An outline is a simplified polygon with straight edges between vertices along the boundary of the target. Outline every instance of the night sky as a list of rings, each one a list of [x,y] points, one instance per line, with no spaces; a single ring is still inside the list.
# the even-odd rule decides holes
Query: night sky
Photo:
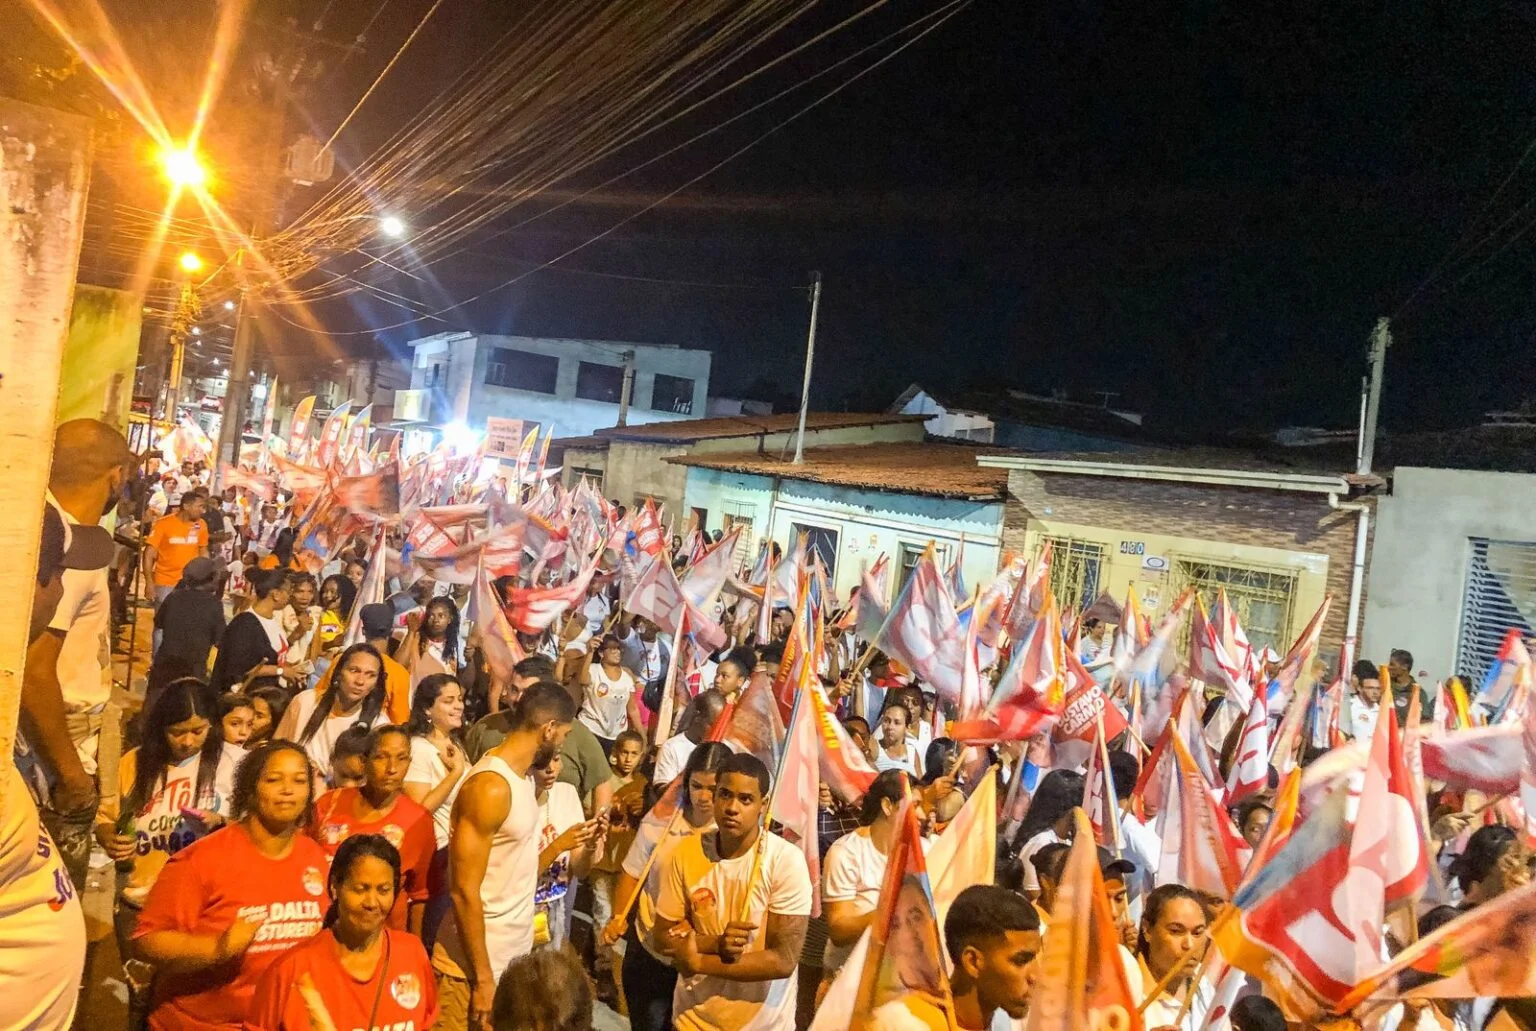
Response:
[[[1531,60],[1536,10],[1516,4],[1246,4],[1153,0],[1051,3],[978,0],[937,32],[682,195],[567,260],[568,271],[546,271],[451,317],[455,325],[513,333],[596,337],[708,347],[716,353],[713,393],[797,394],[808,307],[803,286],[812,268],[825,275],[814,404],[834,408],[881,408],[912,381],[953,389],[1004,383],[1034,390],[1112,391],[1155,422],[1197,433],[1291,425],[1353,426],[1368,334],[1378,314],[1393,314],[1448,253],[1454,260],[1396,319],[1383,418],[1394,430],[1462,425],[1536,395],[1531,267],[1536,237],[1536,155],[1517,165],[1536,133]],[[513,235],[477,246],[437,269],[449,297],[472,295],[591,236],[707,167],[793,109],[798,98]],[[338,148],[344,159],[366,153],[493,37],[514,4],[448,0]],[[682,128],[693,132],[938,6],[935,0],[900,0]],[[430,2],[395,0],[368,48],[305,105],[316,125],[334,125]],[[360,303],[321,311],[336,330],[399,321],[399,310]],[[863,6],[828,0],[783,45]],[[653,154],[645,148],[614,158],[580,188]],[[577,270],[724,285],[639,282],[581,274]],[[336,25],[371,10],[337,0]],[[384,337],[393,346],[415,334],[395,329]]]

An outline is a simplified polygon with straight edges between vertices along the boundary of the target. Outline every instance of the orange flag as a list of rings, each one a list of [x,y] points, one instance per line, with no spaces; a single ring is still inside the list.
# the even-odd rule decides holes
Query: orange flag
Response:
[[[1099,868],[1096,843],[1085,813],[1080,809],[1074,811],[1078,829],[1061,878],[1045,944],[1038,960],[1040,971],[1033,993],[1027,1023],[1027,1031],[1079,1031],[1090,1028],[1114,1028],[1118,1031],[1142,1031],[1144,1026],[1119,953],[1119,935],[1110,911]]]

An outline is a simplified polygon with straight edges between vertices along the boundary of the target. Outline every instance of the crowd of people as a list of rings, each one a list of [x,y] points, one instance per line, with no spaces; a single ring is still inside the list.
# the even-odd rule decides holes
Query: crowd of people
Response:
[[[1138,733],[1135,695],[1115,673],[1113,618],[1083,617],[1065,645],[1105,700],[1093,749],[1053,751],[1049,723],[1015,739],[957,740],[955,703],[863,636],[849,606],[825,595],[808,631],[791,598],[761,621],[736,618],[747,597],[708,599],[728,638],[682,665],[672,654],[681,638],[623,607],[626,512],[615,504],[591,580],[546,629],[501,640],[468,588],[380,554],[380,539],[400,550],[408,528],[352,534],[321,555],[306,551],[300,499],[235,486],[210,494],[207,466],[188,462],[162,473],[104,424],[80,419],[58,429],[24,688],[17,766],[6,766],[0,840],[0,969],[17,990],[0,994],[0,1028],[112,1027],[80,1002],[85,944],[79,902],[93,852],[113,868],[116,951],[128,996],[129,1028],[194,1029],[587,1029],[604,1001],[640,1030],[825,1028],[846,984],[857,985],[857,1027],[1066,1028],[1030,1008],[1053,975],[1047,961],[1084,907],[1106,913],[1127,1011],[1099,1026],[1264,1031],[1323,1024],[1286,1018],[1264,978],[1227,971],[1211,941],[1233,898],[1180,880],[1179,841],[1145,796],[1163,749]],[[1437,790],[1426,798],[1425,844],[1448,881],[1441,896],[1421,902],[1379,957],[1525,885],[1533,864],[1525,836],[1477,791]],[[815,693],[862,784],[855,798],[821,778],[811,841],[769,818],[780,772],[732,731],[762,695],[808,661],[799,694]],[[1247,724],[1223,719],[1227,692],[1191,693],[1177,749],[1194,749],[1242,860],[1273,858],[1271,817],[1295,820],[1274,755],[1237,798]],[[1420,687],[1408,652],[1393,652],[1386,670],[1362,660],[1338,693],[1329,746],[1374,741],[1381,721],[1429,723],[1461,686]],[[928,851],[963,822],[974,797],[997,848],[979,882],[931,890],[915,916],[892,913],[890,857],[910,865],[909,833]],[[112,680],[101,655],[115,624],[153,618],[152,661],[119,758],[98,748]],[[1392,1027],[1473,1029],[1532,1026],[1527,999],[1493,996],[1395,1003]],[[870,943],[892,941],[925,912],[942,934],[938,998],[901,974],[859,972]],[[147,518],[114,547],[98,525],[119,504]],[[1095,828],[1090,882],[1074,864],[1087,809]],[[712,542],[701,533],[696,550],[679,537],[656,560],[704,555]],[[900,1008],[868,1006],[892,982],[912,990]],[[1328,751],[1312,726],[1296,755],[1308,766]],[[1256,691],[1286,664],[1258,649]],[[498,580],[496,601],[509,606],[523,582]],[[982,675],[1000,679],[1006,659],[994,658]],[[1286,726],[1280,705],[1267,730]]]

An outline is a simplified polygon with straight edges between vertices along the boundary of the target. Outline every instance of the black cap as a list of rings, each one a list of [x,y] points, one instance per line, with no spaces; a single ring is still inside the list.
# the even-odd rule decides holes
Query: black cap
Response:
[[[384,603],[372,603],[363,606],[359,615],[360,621],[365,638],[374,639],[388,636],[393,628],[395,617],[395,610],[391,605]]]
[[[1122,856],[1117,856],[1107,848],[1098,845],[1097,852],[1101,875],[1105,879],[1118,878],[1123,880],[1136,872],[1137,867],[1134,862]]]

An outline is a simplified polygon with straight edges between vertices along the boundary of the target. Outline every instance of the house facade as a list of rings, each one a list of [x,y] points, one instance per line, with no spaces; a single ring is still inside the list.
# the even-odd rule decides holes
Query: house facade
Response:
[[[412,411],[421,423],[439,428],[456,424],[483,430],[487,417],[517,418],[563,436],[583,436],[617,423],[627,361],[634,365],[626,420],[632,424],[690,419],[706,411],[712,358],[709,351],[636,343],[460,333],[443,333],[409,342],[412,350],[410,390],[422,396],[412,402]]]
[[[1416,666],[1437,681],[1455,673],[1469,677],[1475,685],[1488,670],[1508,629],[1517,627],[1528,638],[1536,627],[1536,474],[1401,466],[1393,470],[1391,492],[1380,500],[1370,570],[1370,595],[1365,609],[1364,656],[1384,663],[1393,647],[1412,651]]]
[[[892,565],[887,584],[892,600],[930,541],[945,569],[959,558],[963,579],[970,585],[985,585],[996,575],[1002,555],[1007,474],[977,465],[975,446],[915,441],[807,448],[804,462],[798,465],[779,455],[753,451],[711,451],[673,456],[666,461],[685,472],[685,504],[711,530],[743,529],[739,555],[743,563],[751,562],[763,541],[771,540],[788,551],[803,533],[830,573],[837,598],[846,601],[866,570],[885,555]]]
[[[679,529],[687,522],[684,507],[686,473],[683,467],[667,460],[683,455],[748,451],[763,455],[787,458],[793,453],[799,413],[760,416],[746,415],[600,429],[585,439],[556,441],[551,449],[561,448],[566,485],[572,486],[584,476],[601,486],[606,496],[626,505],[643,503],[647,497],[666,505]],[[921,441],[924,435],[921,418],[874,413],[807,413],[806,447]]]
[[[1133,586],[1144,611],[1155,620],[1187,586],[1195,588],[1208,602],[1224,587],[1254,647],[1268,646],[1283,654],[1328,594],[1334,598],[1323,626],[1320,654],[1334,662],[1344,640],[1357,524],[1356,513],[1334,509],[1329,499],[1347,499],[1354,488],[1345,476],[1236,466],[1235,456],[1187,452],[1141,455],[1135,463],[1120,454],[980,457],[979,462],[1009,474],[1004,547],[1033,554],[1049,539],[1052,546],[1051,588],[1066,610],[1085,606],[1105,591],[1119,602]]]

